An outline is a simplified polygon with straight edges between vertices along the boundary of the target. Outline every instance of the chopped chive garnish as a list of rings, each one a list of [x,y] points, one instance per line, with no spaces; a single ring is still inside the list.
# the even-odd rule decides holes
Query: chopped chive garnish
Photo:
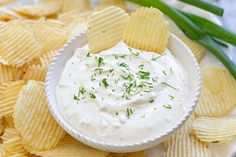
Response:
[[[79,91],[77,95],[74,95],[74,100],[77,100],[78,101],[85,98],[86,97],[81,98],[81,95],[85,94],[86,92],[85,88],[83,86],[79,88]]]
[[[139,65],[139,67],[142,71],[144,67],[144,64],[140,64],[142,65]]]
[[[170,73],[173,74],[173,70],[170,66]]]
[[[168,109],[172,109],[172,107],[169,103],[168,105],[163,105],[164,108]]]
[[[115,115],[119,115],[119,112],[116,111]]]
[[[175,90],[178,90],[176,88],[169,84],[165,82],[161,82],[161,84],[165,85]]]
[[[99,74],[101,74],[103,69],[101,68],[96,68],[95,71],[99,71]]]
[[[118,66],[123,67],[127,70],[130,70],[129,66],[125,63],[118,63]]]
[[[103,84],[106,89],[109,85],[106,78],[103,78],[102,80],[102,84]]]
[[[102,57],[99,57],[98,60],[98,67],[100,67],[104,65],[105,65],[104,61]]]
[[[91,57],[91,53],[89,51],[86,56],[89,57]]]
[[[135,56],[139,56],[140,54],[140,52],[135,52],[130,48],[128,48],[131,54]]]
[[[132,108],[127,108],[126,110],[126,114],[127,118],[131,118],[130,117],[133,113],[133,112]]]
[[[90,98],[95,99],[96,97],[93,93],[89,93],[90,97]]]
[[[109,71],[111,74],[114,70],[115,69],[110,69]]]
[[[155,101],[153,99],[149,101],[149,103],[153,103]]]
[[[169,96],[172,101],[174,98],[174,96],[170,95]]]
[[[150,77],[150,72],[146,71],[140,71],[136,74],[138,75],[140,79],[149,79]]]
[[[123,58],[121,59],[126,59],[127,55],[121,55],[114,54],[112,55],[116,58],[115,59]]]
[[[167,76],[167,74],[165,70],[162,71],[165,76]]]
[[[95,81],[96,79],[95,75],[91,75],[91,81]]]

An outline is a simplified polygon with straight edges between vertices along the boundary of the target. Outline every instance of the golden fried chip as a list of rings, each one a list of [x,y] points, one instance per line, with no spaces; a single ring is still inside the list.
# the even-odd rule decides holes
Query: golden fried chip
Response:
[[[66,32],[61,29],[51,27],[46,24],[46,21],[42,20],[38,20],[40,21],[37,21],[33,28],[33,30],[37,40],[41,43],[43,47],[43,51],[44,53],[49,51],[56,50],[60,48],[66,43],[67,39],[67,32]]]
[[[164,146],[167,147],[171,144],[173,139],[175,139],[175,136],[181,135],[185,134],[188,135],[192,133],[192,125],[193,123],[196,118],[194,114],[185,122],[185,123],[175,134],[163,142]]]
[[[63,29],[65,27],[65,23],[62,21],[57,20],[53,19],[48,19],[46,22],[48,26],[53,27],[60,29]]]
[[[206,142],[214,142],[212,143],[220,142],[224,143],[228,142],[233,139],[236,135],[236,117],[232,118],[221,118],[203,117],[199,117],[201,118],[197,118],[195,122],[193,124],[193,129],[194,133],[201,141]]]
[[[66,12],[61,14],[59,14],[58,19],[59,20],[63,22],[68,25],[74,22],[83,22],[87,21],[89,17],[92,13],[91,11],[81,13],[75,10],[71,10],[73,11]]]
[[[22,87],[24,86],[25,82],[23,81],[15,81],[11,83],[9,83],[9,84],[5,89],[0,96],[0,117],[4,116],[8,116],[12,115],[14,106],[16,102],[18,95]]]
[[[170,35],[169,26],[168,22],[165,20],[163,15],[158,9],[152,8],[147,8],[141,7],[143,8],[138,9],[134,12],[131,15],[124,33],[124,39],[127,44],[132,47],[142,50],[155,52],[160,53],[160,54],[164,52],[167,46],[169,35]]]
[[[3,151],[8,155],[6,156],[15,156],[13,157],[21,155],[21,157],[26,156],[28,153],[22,144],[21,138],[16,130],[17,129],[11,128],[7,128],[7,130],[6,128],[2,137],[3,141],[2,147]]]
[[[99,9],[103,9],[108,7],[111,6],[115,6],[123,9],[127,9],[126,8],[124,0],[101,0],[99,4]]]
[[[46,53],[45,53],[39,57],[40,64],[43,66],[48,67],[51,63],[53,60],[53,59],[58,52],[57,50],[53,50],[55,51],[50,51]]]
[[[64,0],[63,7],[62,11],[65,12],[67,12],[75,10],[80,12],[84,12],[92,10],[92,8],[89,0]]]
[[[42,151],[34,152],[34,153],[43,157],[106,157],[108,153],[91,148],[79,142],[70,136],[68,135],[65,136],[65,137],[61,139],[61,140],[56,147],[50,150],[46,151]]]
[[[167,151],[164,156],[165,157],[211,157],[211,151],[208,147],[208,145],[202,142],[192,135],[184,134],[183,135],[179,134],[175,136],[173,136],[172,143],[168,146]]]
[[[23,76],[23,80],[27,80],[26,81],[30,80],[43,81],[44,83],[45,79],[48,69],[48,67],[47,66],[35,65],[31,65],[33,66],[29,66],[26,72]]]
[[[48,108],[44,90],[44,84],[41,82],[31,80],[24,86],[19,94],[15,107],[13,116],[15,127],[19,133],[22,138],[22,142],[25,147],[28,151],[41,150],[46,150],[55,147],[60,140],[64,135],[64,131],[57,123],[52,116]]]
[[[20,26],[9,24],[4,32],[0,34],[0,58],[2,59],[9,65],[20,67],[27,63],[31,61],[41,53],[41,47],[39,42],[37,41],[32,33],[26,29]]]
[[[0,21],[12,21],[10,20],[20,19],[21,17],[12,11],[5,8],[0,8]]]
[[[123,154],[118,154],[112,153],[107,156],[110,157],[148,157],[148,153],[145,151],[140,152],[129,153]]]
[[[201,116],[220,117],[225,115],[229,112],[236,106],[236,81],[232,76],[227,70],[226,68],[218,66],[208,65],[210,66],[205,66],[201,69],[202,79],[202,91],[200,99],[198,105],[196,109],[196,114],[197,116]]]
[[[8,81],[14,80],[16,76],[16,73],[17,69],[13,67],[1,64],[0,65],[0,83]],[[1,55],[1,51],[0,53]]]
[[[170,31],[185,43],[191,50],[198,62],[200,62],[204,55],[206,50],[205,49],[204,47],[199,44],[195,41],[194,41],[187,37],[184,33],[173,21],[169,21],[170,25]]]
[[[34,16],[32,17],[37,16],[37,17],[44,16],[48,16],[58,13],[61,9],[62,6],[58,3],[50,2],[42,2],[40,3],[30,4],[22,6],[18,6],[11,9],[14,9],[12,10],[20,14],[28,16]]]
[[[102,50],[110,48],[115,45],[120,41],[122,40],[123,33],[126,23],[128,19],[128,15],[125,12],[125,11],[119,8],[112,6],[111,7],[101,10],[93,14],[90,18],[88,22],[88,33],[87,31],[88,42],[90,49],[94,52],[98,52]]]
[[[5,123],[3,122],[5,122],[3,117],[0,117],[0,135],[2,135],[4,131],[5,127]]]
[[[17,1],[19,0],[0,0],[0,5],[6,5]]]
[[[73,22],[75,23],[70,24],[68,28],[69,28],[69,37],[70,39],[81,35],[86,33],[87,28],[87,24],[85,23],[77,22]]]
[[[14,126],[13,117],[11,116],[7,116],[5,117],[4,118],[4,123],[7,129],[8,128],[14,128]]]

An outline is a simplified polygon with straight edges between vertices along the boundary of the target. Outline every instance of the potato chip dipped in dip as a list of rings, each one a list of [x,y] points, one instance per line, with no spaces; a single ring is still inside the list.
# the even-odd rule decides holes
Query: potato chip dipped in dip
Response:
[[[57,89],[57,102],[62,113],[67,122],[75,129],[85,135],[97,140],[112,143],[126,144],[153,138],[165,132],[179,121],[186,110],[185,104],[189,102],[188,97],[190,89],[189,77],[185,69],[178,60],[167,47],[169,32],[168,24],[164,19],[162,14],[159,10],[152,8],[140,8],[129,17],[123,10],[112,6],[93,14],[88,23],[88,46],[83,47],[76,50],[72,58],[67,62],[60,79]]]

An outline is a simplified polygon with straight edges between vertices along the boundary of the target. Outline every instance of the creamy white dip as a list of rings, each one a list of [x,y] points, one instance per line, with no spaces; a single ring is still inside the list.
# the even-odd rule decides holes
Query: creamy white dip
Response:
[[[165,132],[172,127],[182,116],[186,112],[185,104],[189,102],[188,97],[190,89],[189,79],[185,69],[177,59],[168,49],[161,55],[151,52],[145,52],[127,46],[124,42],[120,42],[115,46],[98,54],[94,54],[85,48],[77,49],[73,57],[67,62],[60,79],[57,90],[57,102],[64,117],[74,128],[84,134],[97,140],[114,143],[133,143],[141,140],[148,139],[161,134]]]

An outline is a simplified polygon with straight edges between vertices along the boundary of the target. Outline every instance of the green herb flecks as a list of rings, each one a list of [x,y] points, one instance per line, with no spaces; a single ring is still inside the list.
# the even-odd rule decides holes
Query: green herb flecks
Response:
[[[116,59],[122,58],[120,59],[126,59],[127,55],[120,55],[114,54],[113,55],[115,58]]]
[[[82,96],[86,93],[85,87],[84,89],[83,85],[82,87],[80,87],[77,95],[74,95],[74,100],[81,101],[79,100],[86,98]]]
[[[171,101],[172,100],[175,98],[175,97],[171,95],[169,95]]]
[[[141,79],[150,79],[150,72],[146,71],[142,71],[140,70],[137,74],[140,80]]]
[[[117,65],[126,69],[126,70],[130,70],[129,66],[125,63],[117,63]]]
[[[135,52],[130,48],[128,48],[131,54],[135,56],[139,56],[140,54],[140,52],[135,51]]]
[[[96,98],[95,94],[91,93],[89,93],[90,98],[95,99],[96,99]]]
[[[153,103],[155,101],[153,99],[149,101],[149,103]]]
[[[165,85],[175,90],[176,90],[178,89],[169,84],[165,82],[161,82],[161,84]]]
[[[107,88],[109,85],[107,81],[107,78],[103,78],[102,81],[101,81],[104,87]]]
[[[133,109],[131,108],[127,108],[126,110],[126,114],[127,118],[131,118],[130,117],[133,113]]]
[[[167,75],[167,74],[165,70],[163,70],[162,72],[166,77]]]
[[[91,52],[88,52],[86,56],[87,57],[91,57]]]
[[[172,109],[172,107],[169,103],[168,105],[163,105],[164,108],[168,109]]]
[[[105,65],[104,61],[102,57],[99,57],[98,60],[98,67],[100,67],[104,65]]]

